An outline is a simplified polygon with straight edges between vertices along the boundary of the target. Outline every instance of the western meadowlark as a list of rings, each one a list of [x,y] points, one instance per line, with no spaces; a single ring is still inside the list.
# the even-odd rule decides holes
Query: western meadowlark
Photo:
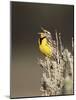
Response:
[[[40,32],[39,35],[40,33],[40,38],[38,40],[39,48],[42,53],[47,57],[51,57],[53,53],[53,47],[52,43],[49,43],[49,42],[45,33],[46,32]]]

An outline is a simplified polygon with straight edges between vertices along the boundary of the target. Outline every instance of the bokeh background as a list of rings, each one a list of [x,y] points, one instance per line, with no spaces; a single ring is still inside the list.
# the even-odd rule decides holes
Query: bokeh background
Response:
[[[10,94],[12,98],[17,97],[41,96],[40,89],[40,83],[41,71],[40,66],[36,63],[38,62],[37,59],[38,57],[42,56],[39,50],[37,41],[38,37],[37,33],[41,31],[41,27],[43,27],[52,33],[54,39],[55,35],[55,30],[57,30],[57,32],[61,32],[62,40],[64,47],[69,49],[69,51],[72,51],[71,45],[72,45],[71,41],[74,34],[74,6],[72,5],[64,5],[46,4],[34,3],[16,2],[10,2],[11,6],[11,71],[10,89],[11,89]]]

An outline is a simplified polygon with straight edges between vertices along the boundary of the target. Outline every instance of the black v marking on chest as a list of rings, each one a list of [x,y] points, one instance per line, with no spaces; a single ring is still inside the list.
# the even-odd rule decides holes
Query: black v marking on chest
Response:
[[[40,44],[42,44],[42,40],[47,37],[42,37],[44,38],[40,38]]]

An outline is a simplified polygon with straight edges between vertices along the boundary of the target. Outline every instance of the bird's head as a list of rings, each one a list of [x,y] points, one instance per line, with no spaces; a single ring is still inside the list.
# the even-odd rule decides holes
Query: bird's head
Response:
[[[46,37],[46,34],[42,32],[41,32],[37,34],[41,35],[40,36],[40,38]]]
[[[47,37],[45,38],[50,38],[51,37],[51,33],[43,28],[42,26],[41,29],[43,32],[43,34]]]
[[[41,28],[42,32],[37,33],[40,35],[40,38],[46,37],[48,40],[48,38],[52,39],[51,33],[43,28],[42,26]]]

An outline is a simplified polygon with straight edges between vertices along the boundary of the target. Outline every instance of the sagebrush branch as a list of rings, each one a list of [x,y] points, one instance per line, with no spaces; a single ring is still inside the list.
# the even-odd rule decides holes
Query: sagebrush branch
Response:
[[[38,62],[42,69],[41,85],[40,92],[41,90],[42,96],[60,95],[65,94],[72,94],[73,92],[73,56],[71,52],[69,52],[69,50],[65,48],[63,50],[63,47],[61,39],[61,35],[59,32],[59,36],[56,31],[56,40],[53,40],[52,39],[52,43],[53,41],[55,42],[53,43],[57,45],[54,47],[56,51],[56,54],[54,51],[54,56],[53,54],[51,58],[50,58],[46,56],[45,57],[41,59],[40,57],[38,61]],[[49,34],[51,38],[49,38],[50,40],[48,41],[51,41],[52,37],[51,34]],[[44,30],[43,27],[42,29]],[[71,44],[73,45],[73,43]],[[71,47],[73,48],[73,46]],[[55,58],[57,59],[54,59]]]

